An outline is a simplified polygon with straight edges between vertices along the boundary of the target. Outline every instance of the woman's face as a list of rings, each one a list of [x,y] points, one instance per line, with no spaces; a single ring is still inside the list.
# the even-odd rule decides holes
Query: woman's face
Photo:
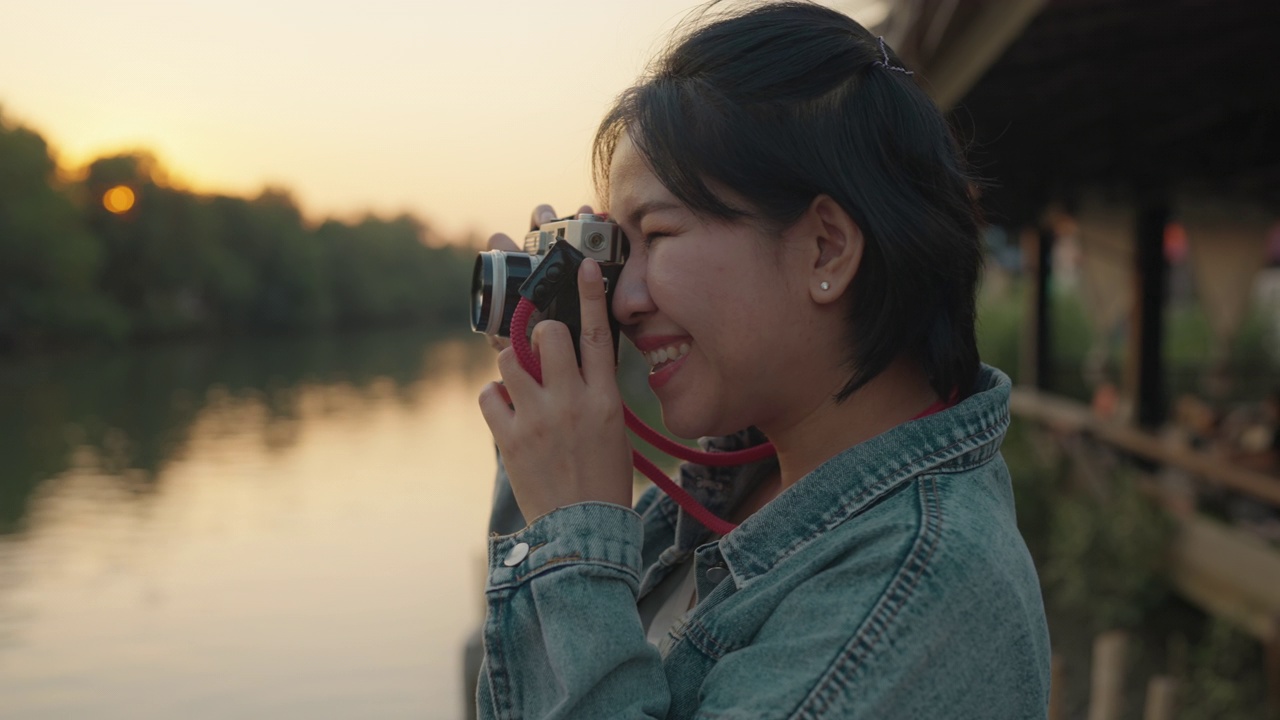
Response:
[[[806,284],[808,257],[802,242],[787,236],[770,237],[747,221],[731,223],[697,217],[663,186],[624,135],[613,156],[610,177],[609,211],[630,239],[630,254],[613,297],[613,310],[628,337],[651,363],[650,384],[662,404],[665,425],[678,437],[728,434],[752,425],[766,429],[779,423],[793,422],[833,392],[820,380],[839,363],[814,350],[821,333]]]

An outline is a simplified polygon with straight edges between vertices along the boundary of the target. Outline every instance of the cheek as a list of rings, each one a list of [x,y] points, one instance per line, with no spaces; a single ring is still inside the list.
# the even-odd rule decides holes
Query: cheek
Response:
[[[656,308],[662,313],[671,317],[683,318],[690,309],[690,294],[689,289],[693,284],[689,275],[676,272],[665,271],[660,268],[653,268],[649,274],[647,286],[650,296]]]
[[[658,307],[668,310],[681,307],[686,301],[690,288],[697,288],[700,272],[693,258],[687,257],[690,253],[681,253],[680,248],[669,245],[665,247],[659,247],[648,255],[645,271],[649,293]]]

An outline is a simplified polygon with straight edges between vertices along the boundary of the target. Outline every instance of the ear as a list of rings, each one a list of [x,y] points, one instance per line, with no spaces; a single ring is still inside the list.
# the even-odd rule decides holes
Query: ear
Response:
[[[810,270],[809,291],[813,300],[821,304],[831,303],[839,299],[852,283],[860,265],[864,248],[864,238],[860,227],[843,207],[827,194],[820,194],[812,202],[805,214],[804,226],[807,230],[812,263]]]

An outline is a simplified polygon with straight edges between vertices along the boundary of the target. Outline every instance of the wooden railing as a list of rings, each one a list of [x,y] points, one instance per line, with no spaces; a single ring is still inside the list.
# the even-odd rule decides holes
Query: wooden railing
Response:
[[[1211,615],[1227,620],[1263,643],[1266,648],[1268,695],[1271,717],[1280,717],[1280,552],[1260,538],[1194,512],[1194,504],[1163,503],[1178,524],[1169,555],[1171,581],[1179,594]],[[1206,483],[1244,495],[1280,509],[1280,478],[1236,466],[1224,459],[1171,442],[1141,428],[1097,418],[1086,404],[1028,388],[1015,388],[1010,402],[1013,415],[1061,433],[1081,435],[1164,468],[1175,468]]]
[[[1244,494],[1280,509],[1280,478],[1271,476],[1234,465],[1221,458],[1177,444],[1168,443],[1151,433],[1124,423],[1100,420],[1082,403],[1032,389],[1014,388],[1010,406],[1014,415],[1063,431],[1081,433],[1126,452],[1161,465],[1178,468],[1212,484]]]

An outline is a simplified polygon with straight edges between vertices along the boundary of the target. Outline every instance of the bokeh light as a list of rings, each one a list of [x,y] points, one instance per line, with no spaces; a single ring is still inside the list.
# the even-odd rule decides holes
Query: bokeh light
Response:
[[[114,214],[122,214],[129,211],[134,206],[135,200],[135,195],[131,188],[123,185],[118,185],[108,190],[103,197],[103,205],[110,212]]]

